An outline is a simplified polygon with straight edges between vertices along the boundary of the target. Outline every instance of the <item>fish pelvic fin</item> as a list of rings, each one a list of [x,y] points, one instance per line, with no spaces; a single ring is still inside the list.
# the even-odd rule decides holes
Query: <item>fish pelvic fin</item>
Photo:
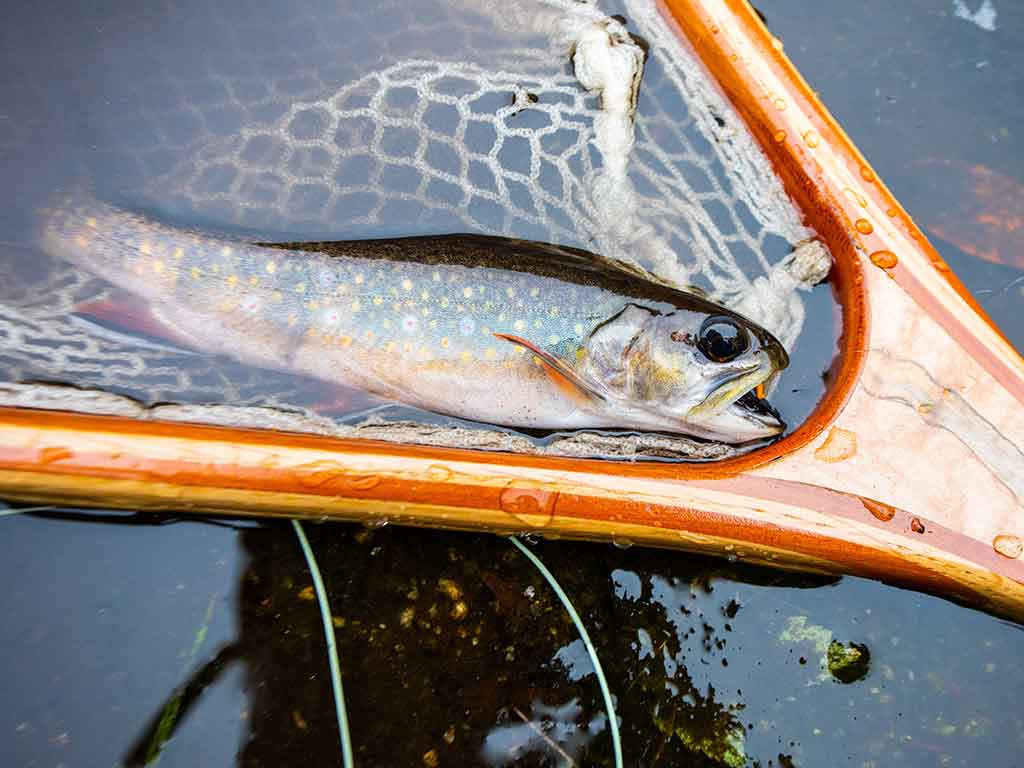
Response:
[[[492,334],[497,338],[518,345],[533,354],[539,360],[548,376],[557,387],[571,399],[581,405],[591,405],[595,402],[606,402],[607,398],[592,385],[586,381],[568,364],[563,360],[541,349],[531,342],[522,337],[496,332]]]

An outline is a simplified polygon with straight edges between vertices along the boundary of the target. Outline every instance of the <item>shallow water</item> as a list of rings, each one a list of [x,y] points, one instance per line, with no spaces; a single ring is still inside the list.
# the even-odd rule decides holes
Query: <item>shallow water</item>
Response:
[[[558,541],[533,547],[569,592],[590,631],[619,706],[627,765],[740,765],[759,765],[1012,766],[1024,764],[1024,634],[1019,627],[938,599],[858,579],[831,580],[770,571],[684,554]],[[0,709],[0,765],[133,765],[150,753],[153,729],[179,689],[177,716],[163,719],[173,736],[161,754],[162,765],[339,763],[324,642],[308,573],[291,529],[285,524],[71,515],[0,517],[0,570],[7,585],[0,603],[5,706]],[[508,541],[488,536],[326,524],[307,527],[330,593],[359,765],[566,765],[552,743],[580,766],[610,765],[610,746],[597,686],[571,624],[547,585]],[[758,4],[796,62],[917,220],[947,220],[951,185],[970,186],[947,165],[935,172],[927,158],[954,158],[1023,179],[1019,47],[1024,21],[1015,9],[997,0],[997,29],[991,33],[924,2],[906,3],[894,17],[888,5],[829,3],[817,14],[792,1]],[[7,61],[11,71],[77,83],[81,70],[48,53],[62,46],[81,55],[83,36],[58,24],[58,13],[38,5],[38,16],[5,26],[3,52],[38,50],[37,59]],[[1024,335],[1015,267],[979,261],[946,241],[936,245],[1020,348]],[[847,685],[834,681],[821,664],[829,638],[866,645],[871,655],[868,676]],[[4,169],[26,199],[44,192],[71,160],[56,151],[28,175],[24,161],[5,154]],[[182,36],[197,41],[177,56],[198,61],[210,34],[198,10]],[[31,79],[8,77],[3,87],[24,89],[24,104],[44,98]],[[0,220],[14,232],[24,219],[14,205],[0,206]],[[65,102],[68,122],[84,119],[71,89]],[[66,150],[72,156],[92,145],[85,131]],[[132,80],[134,72],[114,67],[107,76]],[[0,122],[11,130],[13,106]],[[167,98],[153,89],[136,98]]]

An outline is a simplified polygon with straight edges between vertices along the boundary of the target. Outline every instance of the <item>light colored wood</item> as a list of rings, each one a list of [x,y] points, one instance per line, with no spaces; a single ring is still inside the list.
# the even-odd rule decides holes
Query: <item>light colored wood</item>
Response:
[[[861,574],[974,602],[1005,615],[1024,617],[1024,560],[1014,546],[1023,536],[1024,362],[985,318],[799,76],[751,10],[742,0],[672,0],[665,6],[758,137],[790,192],[837,258],[833,284],[843,309],[842,349],[829,392],[813,416],[792,435],[769,448],[736,460],[702,465],[625,464],[399,446],[382,443],[0,408],[0,495],[29,501],[359,520],[506,532],[523,531],[714,552],[780,566]]]

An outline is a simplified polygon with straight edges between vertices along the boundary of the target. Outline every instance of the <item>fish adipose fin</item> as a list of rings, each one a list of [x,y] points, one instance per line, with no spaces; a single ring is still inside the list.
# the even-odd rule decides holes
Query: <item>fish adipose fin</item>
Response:
[[[543,366],[547,374],[557,386],[573,400],[584,405],[606,401],[606,397],[578,375],[576,371],[563,360],[541,349],[529,341],[517,336],[501,333],[493,333],[495,337],[522,347],[536,356]]]

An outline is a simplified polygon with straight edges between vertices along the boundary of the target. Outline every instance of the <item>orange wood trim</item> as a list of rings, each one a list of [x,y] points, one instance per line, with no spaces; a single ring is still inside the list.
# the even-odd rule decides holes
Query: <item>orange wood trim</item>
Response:
[[[888,510],[886,523],[872,515],[872,502],[812,485],[755,477],[690,482],[653,480],[635,472],[630,479],[587,471],[534,472],[520,466],[465,461],[461,451],[447,451],[449,462],[417,455],[409,447],[368,445],[358,454],[345,441],[212,427],[161,425],[161,435],[152,435],[123,419],[69,415],[66,424],[38,429],[31,421],[32,412],[20,412],[0,425],[0,487],[18,499],[90,504],[126,503],[149,509],[172,509],[370,520],[383,518],[399,523],[508,532],[537,532],[577,538],[620,538],[656,546],[731,552],[751,562],[817,570],[841,570],[962,598],[1008,615],[1024,609],[1024,561],[1003,558],[974,540],[902,510]],[[912,530],[915,517],[924,534]]]

